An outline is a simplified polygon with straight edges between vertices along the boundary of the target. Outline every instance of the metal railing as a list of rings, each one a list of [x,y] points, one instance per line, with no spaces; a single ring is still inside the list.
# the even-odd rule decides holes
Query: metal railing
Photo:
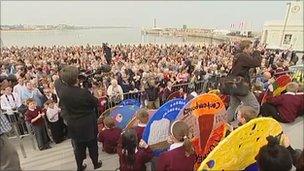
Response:
[[[210,89],[217,88],[218,83],[216,83],[209,82],[214,80],[201,80],[203,81],[190,82],[186,83],[176,84],[172,86],[172,90],[173,92],[178,91],[183,88],[183,92],[187,93],[188,94],[192,92],[190,91],[196,91],[197,93],[206,92],[210,90]],[[133,92],[123,93],[123,100],[128,99],[133,99],[138,100],[141,104],[143,107],[145,103],[143,102],[146,100],[146,96],[145,91],[139,91],[137,92]],[[108,98],[107,100],[105,109],[107,109],[105,110],[115,107],[118,103],[111,102]],[[167,100],[161,102],[161,104],[165,103]]]
[[[15,115],[14,118],[16,119],[12,119],[8,114],[4,113],[3,114],[7,116],[7,118],[10,123],[12,127],[12,130],[8,133],[8,137],[11,139],[17,139],[23,156],[25,158],[27,157],[25,149],[23,144],[24,142],[24,137],[30,137],[32,143],[33,149],[37,149],[35,139],[31,128],[29,124],[25,122],[24,118],[23,118],[22,114],[17,112],[17,113],[13,114]]]

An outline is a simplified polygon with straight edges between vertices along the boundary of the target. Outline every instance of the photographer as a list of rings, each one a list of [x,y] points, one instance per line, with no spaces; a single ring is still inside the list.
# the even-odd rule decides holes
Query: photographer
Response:
[[[55,86],[59,99],[59,104],[62,111],[62,118],[66,121],[69,135],[71,138],[72,145],[74,149],[74,152],[77,165],[77,170],[84,170],[86,167],[85,163],[83,166],[83,161],[86,157],[86,149],[88,146],[89,154],[95,169],[100,168],[103,162],[98,161],[97,130],[97,124],[96,109],[98,104],[98,100],[86,89],[83,89],[76,86],[78,82],[78,68],[71,66],[66,66],[61,70],[60,74],[60,78],[55,81]]]
[[[231,70],[228,75],[234,82],[231,87],[227,86],[229,92],[230,98],[230,102],[229,107],[227,111],[229,116],[227,117],[231,122],[235,116],[235,112],[237,108],[240,104],[253,107],[259,114],[260,106],[254,94],[251,92],[251,88],[249,70],[252,68],[259,67],[261,64],[261,59],[260,52],[256,50],[253,50],[252,41],[245,40],[240,43],[240,52],[236,54],[233,63]]]

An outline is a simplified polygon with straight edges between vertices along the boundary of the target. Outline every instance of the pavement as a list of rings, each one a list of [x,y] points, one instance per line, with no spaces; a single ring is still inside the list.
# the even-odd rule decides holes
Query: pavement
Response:
[[[25,151],[27,156],[25,159],[22,154],[17,139],[10,139],[15,145],[17,149],[20,158],[21,166],[23,170],[76,170],[76,165],[70,140],[66,140],[59,144],[51,144],[52,148],[44,151],[35,150],[31,141],[30,137],[24,137],[24,143]],[[291,124],[281,124],[284,132],[289,136],[292,147],[296,149],[303,149],[304,145],[303,140],[304,140],[303,133],[304,124],[303,117],[299,117],[296,121]],[[119,167],[119,163],[117,154],[110,155],[102,152],[101,148],[101,144],[99,144],[100,148],[99,149],[100,158],[103,162],[103,166],[97,170],[115,170]],[[88,166],[86,170],[93,170],[93,166],[88,155],[85,162]]]

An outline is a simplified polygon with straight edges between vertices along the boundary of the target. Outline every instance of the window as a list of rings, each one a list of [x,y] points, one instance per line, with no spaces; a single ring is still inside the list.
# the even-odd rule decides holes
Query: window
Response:
[[[283,44],[290,44],[291,42],[292,34],[285,34],[284,37]]]

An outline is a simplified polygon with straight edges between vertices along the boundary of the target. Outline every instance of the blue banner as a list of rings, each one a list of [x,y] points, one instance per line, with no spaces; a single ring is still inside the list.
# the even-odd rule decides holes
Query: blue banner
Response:
[[[119,103],[120,106],[133,105],[140,107],[140,105],[141,105],[139,101],[135,99],[125,99],[127,100],[123,100],[123,101]]]
[[[111,111],[110,115],[116,122],[118,128],[124,129],[131,120],[136,112],[137,111],[140,109],[138,106],[134,105],[128,105],[124,106],[119,106],[115,108]]]
[[[171,123],[175,120],[179,112],[184,106],[186,104],[186,100],[182,99],[174,99],[167,102],[163,105],[157,110],[149,121],[143,133],[143,140],[148,143],[146,144],[152,145],[161,142],[166,141],[167,137],[168,137]]]

